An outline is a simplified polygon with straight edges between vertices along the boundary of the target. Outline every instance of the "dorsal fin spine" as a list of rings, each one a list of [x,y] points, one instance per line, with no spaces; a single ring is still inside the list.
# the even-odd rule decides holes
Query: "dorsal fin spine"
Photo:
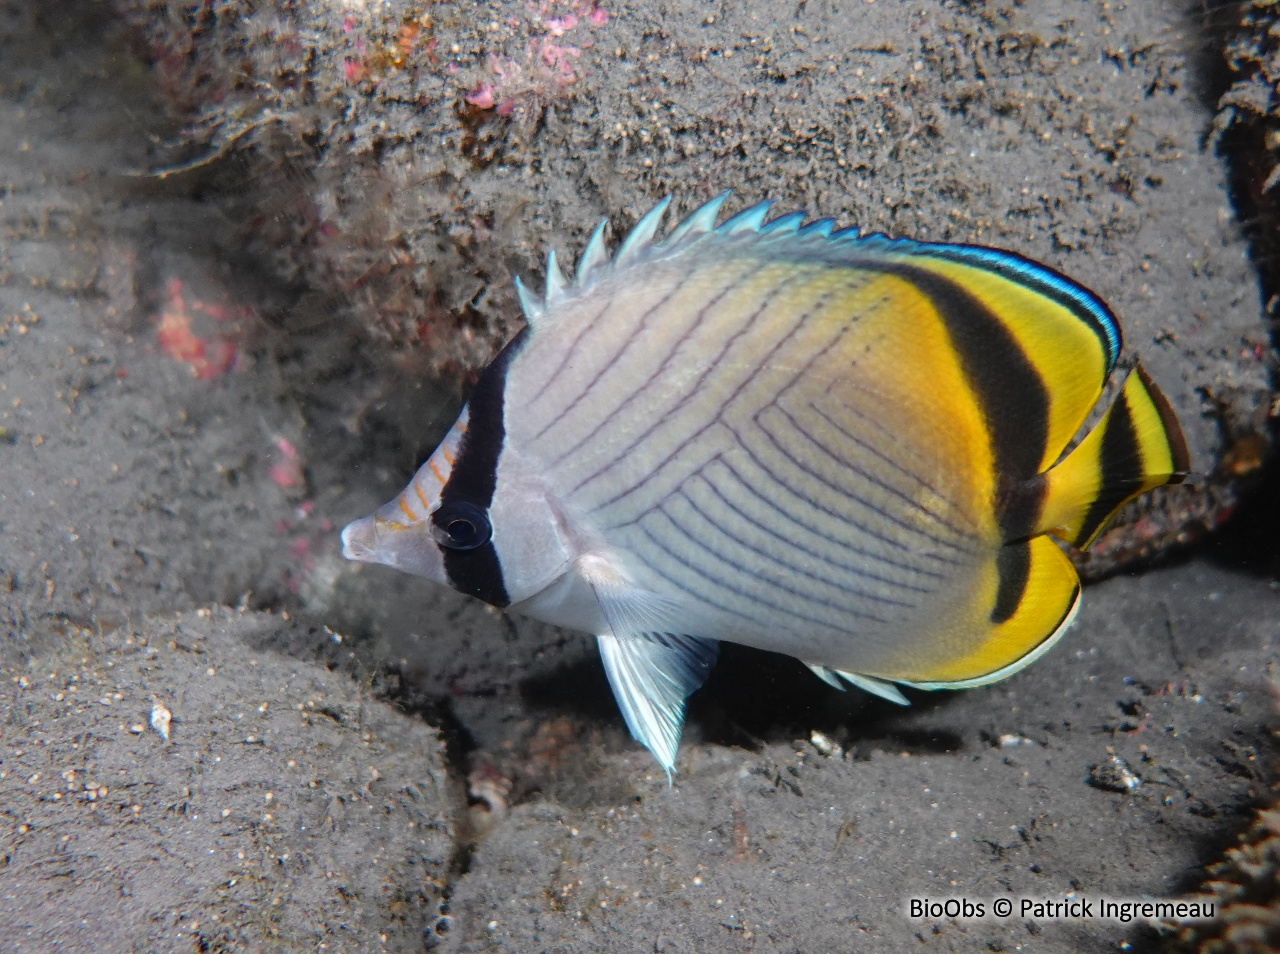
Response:
[[[727,220],[716,229],[717,234],[732,235],[747,231],[758,232],[765,220],[772,205],[772,200],[765,200],[741,212]]]
[[[535,325],[545,312],[545,306],[525,285],[520,278],[516,275],[515,283],[518,299],[527,322],[531,325]]]
[[[715,227],[716,220],[723,205],[730,195],[731,191],[725,191],[702,205],[693,212],[682,222],[674,228],[666,238],[664,244],[673,245],[690,235],[697,235],[712,231]]]
[[[834,219],[828,218],[822,218],[808,224],[799,230],[798,234],[802,236],[808,236],[817,235],[825,238],[830,236],[835,224]]]
[[[609,257],[604,240],[604,234],[607,224],[607,219],[602,219],[592,233],[579,261],[576,274],[576,285],[583,286],[590,284],[594,277],[596,272],[608,263]]]
[[[559,268],[555,251],[553,250],[547,254],[546,281],[544,300],[547,307],[554,305],[564,297],[564,290],[567,285],[567,281]]]
[[[615,267],[624,267],[651,244],[653,238],[671,201],[671,196],[666,196],[637,222],[620,247],[614,259]]]
[[[791,235],[803,238],[818,238],[842,245],[864,244],[877,250],[913,249],[919,244],[906,240],[892,240],[880,233],[862,236],[856,226],[835,231],[835,220],[828,217],[805,223],[806,212],[796,210],[768,220],[773,200],[764,200],[743,210],[717,226],[716,220],[731,191],[725,191],[697,208],[660,240],[655,238],[672,198],[667,195],[639,220],[623,241],[611,260],[604,236],[609,220],[600,220],[588,239],[570,283],[560,269],[555,251],[548,251],[545,290],[540,302],[517,277],[515,289],[528,323],[535,325],[547,310],[570,296],[574,290],[589,288],[605,273],[631,265],[648,249],[671,250],[688,241],[712,233],[726,237],[751,232],[763,238],[780,238]]]
[[[803,211],[795,211],[778,217],[767,223],[760,228],[761,235],[777,235],[795,232],[803,223],[807,213]]]

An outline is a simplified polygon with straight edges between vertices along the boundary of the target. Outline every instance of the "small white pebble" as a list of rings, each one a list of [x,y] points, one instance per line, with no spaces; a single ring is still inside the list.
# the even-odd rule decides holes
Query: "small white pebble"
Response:
[[[1036,744],[1034,741],[1021,735],[1013,733],[1005,733],[998,736],[998,742],[1001,747],[1013,747],[1022,745],[1033,746]]]
[[[822,755],[829,758],[842,758],[844,754],[842,747],[825,734],[816,729],[811,731],[810,741],[814,748]]]
[[[172,714],[163,704],[156,702],[153,706],[150,716],[150,723],[152,727],[166,742],[170,741],[170,727]]]

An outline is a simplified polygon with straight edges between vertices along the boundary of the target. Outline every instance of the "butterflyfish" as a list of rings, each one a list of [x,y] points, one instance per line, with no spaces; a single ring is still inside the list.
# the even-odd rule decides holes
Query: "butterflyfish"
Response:
[[[1188,473],[1187,447],[1169,402],[1136,364],[1098,423],[1068,451],[1117,364],[1122,338],[1115,316],[1095,294],[1055,271],[1007,250],[867,236],[797,212],[770,218],[766,201],[717,224],[725,193],[658,237],[669,197],[644,216],[610,257],[600,223],[569,280],[550,253],[541,296],[516,282],[527,324],[483,372],[456,424],[398,497],[343,530],[344,556],[418,574],[494,605],[595,636],[607,675],[629,729],[671,776],[688,697],[708,677],[722,640],[793,655],[833,686],[851,685],[904,705],[900,687],[959,689],[1003,680],[1045,653],[1067,630],[1080,604],[1081,581],[1058,542],[1085,549],[1123,502]]]

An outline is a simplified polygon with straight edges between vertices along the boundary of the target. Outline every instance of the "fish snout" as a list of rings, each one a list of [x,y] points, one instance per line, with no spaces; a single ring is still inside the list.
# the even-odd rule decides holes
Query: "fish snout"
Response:
[[[351,522],[342,530],[343,555],[346,559],[370,563],[382,562],[378,555],[379,545],[376,517],[371,515]]]

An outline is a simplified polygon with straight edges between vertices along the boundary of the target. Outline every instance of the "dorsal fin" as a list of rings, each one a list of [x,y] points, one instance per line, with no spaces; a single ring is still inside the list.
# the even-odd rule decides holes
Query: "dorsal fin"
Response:
[[[540,302],[517,277],[516,290],[522,309],[529,324],[535,327],[549,309],[565,300],[577,290],[591,287],[606,274],[626,268],[651,249],[666,250],[709,235],[730,236],[748,232],[758,233],[762,238],[792,235],[830,235],[833,220],[822,220],[803,227],[805,212],[792,212],[766,222],[772,201],[763,201],[735,215],[717,227],[716,223],[720,210],[731,193],[726,191],[703,204],[672,229],[665,238],[656,239],[661,222],[671,202],[671,196],[665,197],[640,219],[625,238],[611,261],[604,237],[608,220],[602,220],[593,231],[582,253],[572,282],[566,279],[559,267],[555,251],[548,251],[544,292]]]
[[[1024,353],[1028,371],[1040,376],[1052,397],[1042,410],[1047,419],[1036,459],[1023,461],[1009,472],[1023,480],[1050,467],[1097,398],[1119,352],[1119,329],[1105,305],[1087,290],[1046,267],[1010,252],[976,246],[940,244],[892,238],[880,233],[861,235],[856,227],[837,230],[834,218],[822,218],[805,224],[803,212],[790,212],[768,220],[771,205],[767,200],[748,207],[717,226],[716,220],[729,195],[726,191],[696,209],[661,238],[658,233],[671,197],[664,198],[637,222],[611,260],[604,239],[605,223],[598,224],[585,246],[572,284],[559,271],[554,253],[548,254],[546,287],[541,302],[518,285],[517,292],[530,325],[536,327],[553,307],[627,268],[665,256],[709,253],[721,245],[749,253],[757,245],[762,259],[774,254],[807,257],[838,267],[842,265],[909,276],[918,286],[924,280],[935,290],[961,289],[969,311],[983,310],[1007,340],[1007,351]],[[1000,414],[1010,410],[998,401],[992,402],[993,426],[1003,423]]]
[[[544,303],[537,298],[523,283],[519,276],[515,276],[515,283],[518,299],[527,322],[531,325],[535,325],[544,313],[545,309]]]
[[[794,232],[802,225],[808,213],[802,211],[795,211],[778,217],[767,223],[759,230],[762,235],[777,235]]]
[[[799,229],[797,235],[802,237],[819,236],[825,238],[831,235],[835,225],[835,220],[829,217],[816,220]]]

